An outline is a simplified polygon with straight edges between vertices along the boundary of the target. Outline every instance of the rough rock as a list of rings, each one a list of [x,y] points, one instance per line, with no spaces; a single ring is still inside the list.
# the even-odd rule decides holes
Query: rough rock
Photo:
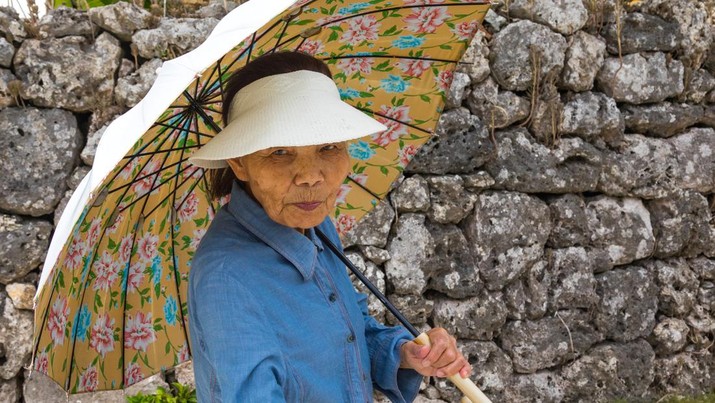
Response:
[[[491,28],[491,32],[499,32],[508,22],[506,18],[498,14],[490,8],[487,12],[484,19],[484,23],[487,27]]]
[[[562,138],[554,150],[550,149],[538,142],[523,127],[496,132],[498,156],[495,160],[485,163],[485,169],[495,180],[498,187],[529,193],[574,193],[595,190],[601,168],[601,154],[596,148],[579,138]]]
[[[668,198],[646,201],[646,206],[650,212],[653,229],[657,241],[654,256],[660,258],[674,256],[694,257],[707,250],[708,246],[715,241],[712,237],[709,223],[712,218],[708,204],[708,200],[701,194],[693,191],[680,191]]]
[[[488,188],[495,184],[494,179],[487,172],[483,171],[479,171],[473,174],[462,175],[464,182],[464,187],[470,190],[475,190]]]
[[[8,69],[4,69],[0,68],[0,109],[15,105],[16,103],[16,97],[12,88],[14,86],[21,83],[13,73]]]
[[[715,128],[691,128],[682,134],[668,139],[669,143],[673,146],[678,166],[680,166],[678,184],[680,188],[694,190],[703,193],[708,193],[715,190],[715,141]]]
[[[465,73],[455,71],[449,88],[446,94],[445,105],[445,109],[451,109],[460,107],[471,91],[470,84],[471,84],[470,77]]]
[[[6,291],[16,309],[33,310],[33,299],[37,290],[34,284],[18,283],[6,284],[5,292]]]
[[[508,285],[504,289],[504,297],[510,319],[523,320],[527,319],[534,320],[539,319],[545,315],[548,305],[549,293],[552,277],[548,273],[547,268],[548,264],[546,260],[540,260],[534,264],[517,280]]]
[[[621,107],[625,122],[626,128],[631,132],[645,134],[655,137],[670,137],[697,123],[704,116],[704,109],[701,105],[682,104],[663,102],[663,103],[648,105],[630,105],[626,104]]]
[[[561,365],[583,354],[594,344],[602,340],[602,338],[589,322],[588,314],[575,310],[558,312],[556,317],[549,317],[534,321],[515,321],[507,323],[501,334],[501,347],[511,356],[515,372],[522,373],[533,373],[541,369],[549,368]]]
[[[466,102],[472,113],[488,126],[489,130],[496,129],[508,126],[516,122],[525,120],[529,116],[530,102],[525,98],[521,97],[510,91],[504,91],[499,88],[497,84],[490,76],[479,84],[474,86]]]
[[[392,202],[399,213],[412,212],[426,212],[430,206],[429,186],[426,179],[418,174],[405,179],[391,195]]]
[[[239,5],[243,1],[239,0],[238,2],[231,1],[211,0],[208,4],[200,8],[197,12],[198,15],[203,18],[213,18],[220,19],[224,17],[227,13],[231,11]]]
[[[655,352],[658,356],[664,356],[671,355],[683,349],[688,341],[687,337],[689,332],[689,328],[686,322],[680,319],[666,317],[660,319],[649,338],[650,343],[654,346]]]
[[[384,295],[386,290],[385,283],[385,274],[373,262],[365,261],[359,253],[353,252],[347,252],[346,256],[367,279]],[[354,274],[350,273],[350,278],[356,290],[368,297],[368,312],[374,317],[379,320],[384,320],[385,311],[385,307],[376,296],[372,294],[369,290]]]
[[[140,393],[146,395],[155,393],[158,388],[161,387],[168,391],[170,389],[168,383],[163,379],[163,374],[160,373],[149,377],[132,385],[127,387],[124,392],[126,396],[134,396]]]
[[[698,275],[700,279],[705,280],[715,280],[715,259],[709,259],[705,257],[698,257],[693,259],[689,259],[688,262],[692,270]]]
[[[671,317],[682,318],[689,314],[695,305],[697,300],[697,295],[699,283],[696,275],[690,268],[686,260],[681,258],[675,258],[666,260],[656,260],[645,263],[645,267],[655,274],[656,282],[659,287],[658,304],[658,310],[667,316]]]
[[[0,110],[0,133],[4,133],[0,141],[0,171],[5,172],[5,179],[0,184],[0,209],[13,213],[37,216],[51,213],[64,194],[66,178],[71,174],[74,162],[77,158],[80,150],[81,134],[78,129],[76,119],[70,112],[57,109],[39,109],[29,107],[25,108],[9,108]]]
[[[92,37],[97,29],[91,22],[86,12],[81,10],[64,6],[61,6],[43,15],[39,22],[39,28],[40,34],[43,38],[52,37],[59,38],[67,36],[83,36]]]
[[[587,221],[591,237],[591,243],[595,248],[599,248],[608,252],[611,262],[615,265],[623,265],[649,256],[654,252],[655,242],[649,212],[644,206],[641,200],[630,198],[617,199],[604,196],[598,196],[587,203],[586,210]]]
[[[598,303],[599,297],[596,293],[596,280],[593,274],[595,270],[595,260],[583,246],[563,249],[551,250],[549,274],[552,278],[549,290],[549,311],[552,312],[566,309],[583,308],[589,310]]]
[[[371,261],[377,265],[380,265],[389,260],[390,260],[389,252],[383,249],[367,245],[369,246],[361,246],[360,249],[363,254],[367,259]]]
[[[507,309],[503,301],[502,292],[491,293],[483,290],[477,297],[461,300],[456,300],[439,298],[435,299],[433,318],[435,326],[445,328],[451,335],[460,338],[489,341],[499,334],[507,319]]]
[[[528,19],[538,23],[543,24],[562,34],[569,35],[579,30],[586,24],[588,17],[588,12],[581,0],[515,0],[509,3],[509,10],[510,16],[522,19]]]
[[[433,274],[429,284],[429,288],[443,293],[453,298],[463,298],[477,295],[482,286],[479,276],[479,270],[470,245],[459,228],[454,225],[443,225],[428,223],[427,228],[432,235],[434,243],[434,254],[428,263]]]
[[[0,36],[0,67],[4,67],[8,68],[11,67],[13,57],[15,53],[15,47],[3,37]]]
[[[161,59],[153,59],[142,64],[140,68],[133,73],[125,77],[119,78],[115,87],[114,97],[116,102],[122,106],[131,107],[135,106],[147,93],[157,77],[157,71],[162,65]]]
[[[620,51],[622,55],[643,52],[672,52],[677,48],[680,42],[679,27],[677,23],[670,23],[656,16],[639,13],[626,13],[621,20],[621,28],[619,33],[616,24],[609,24],[603,31],[603,37],[606,39],[608,52],[615,55],[619,55],[619,48],[618,43],[620,39]]]
[[[97,150],[98,145],[104,133],[108,126],[107,125],[89,134],[87,141],[80,154],[80,157],[83,163],[89,166],[92,166],[94,162],[94,158]]]
[[[685,90],[683,94],[684,99],[688,102],[695,103],[695,104],[703,102],[709,92],[715,88],[715,77],[710,73],[703,69],[699,69],[691,72],[690,73],[686,80]]]
[[[689,66],[697,68],[704,61],[709,48],[713,42],[715,34],[712,29],[712,21],[709,15],[713,10],[708,11],[709,4],[700,0],[652,0],[642,3],[642,12],[656,15],[666,20],[678,23],[681,37],[680,48],[682,52],[681,59]]]
[[[22,97],[29,100],[36,106],[64,108],[76,112],[85,112],[93,110],[99,106],[111,104],[114,84],[114,75],[120,63],[122,51],[118,40],[105,32],[100,35],[93,44],[85,37],[72,36],[61,38],[49,38],[41,41],[32,39],[25,40],[17,51],[14,62],[15,72],[23,83],[21,93]]]
[[[387,243],[388,236],[392,223],[395,219],[395,212],[388,202],[383,200],[371,211],[364,216],[360,223],[345,235],[342,241],[345,248],[355,245],[369,245],[384,248]]]
[[[599,192],[613,196],[634,196],[649,199],[668,197],[677,191],[683,167],[678,161],[674,147],[666,140],[647,137],[637,134],[626,134],[617,150],[604,150],[602,168],[598,185]]]
[[[474,369],[474,374],[470,377],[480,389],[493,401],[505,401],[501,397],[504,390],[508,388],[513,375],[512,362],[508,355],[493,342],[471,341],[458,341],[458,347]],[[443,378],[435,378],[435,385],[439,392],[441,398],[451,402],[459,401],[463,395],[452,383]]]
[[[410,323],[416,326],[425,325],[428,319],[432,314],[434,306],[434,302],[426,299],[424,297],[415,295],[399,295],[393,294],[388,298]],[[400,323],[390,312],[385,312],[386,322],[395,325],[399,325]]]
[[[492,75],[501,86],[510,91],[524,91],[531,87],[534,75],[539,80],[543,80],[548,76],[557,77],[564,65],[564,59],[567,46],[566,41],[560,34],[554,32],[542,25],[526,20],[522,20],[509,25],[494,36],[490,56],[490,64]],[[534,72],[534,65],[539,65],[538,71]],[[534,59],[538,59],[538,63],[534,63]]]
[[[551,226],[548,208],[545,203],[535,197],[519,193],[486,191],[478,196],[473,213],[468,216],[462,226],[467,240],[472,243],[474,254],[477,258],[480,275],[490,290],[500,289],[516,279],[541,257]]]
[[[441,115],[435,134],[427,143],[420,148],[414,158],[406,168],[407,173],[445,174],[450,173],[471,173],[494,156],[494,144],[490,141],[488,132],[484,124],[476,117],[471,115],[466,108],[458,108],[446,112]]]
[[[589,353],[563,368],[561,373],[565,382],[564,391],[564,401],[613,401],[620,398],[634,399],[643,396],[654,378],[655,369],[654,362],[654,352],[647,342],[641,340],[625,344],[607,343],[594,348]]]
[[[430,208],[428,212],[428,217],[435,222],[445,224],[454,223],[458,223],[473,209],[474,196],[466,192],[463,185],[463,180],[460,176],[454,175],[452,176],[432,176],[427,178],[430,190]]]
[[[601,299],[596,309],[594,322],[598,330],[607,338],[621,342],[625,342],[648,336],[654,328],[656,321],[655,317],[658,301],[658,289],[648,270],[638,266],[627,266],[622,269],[616,269],[597,276],[597,292]]]
[[[12,402],[21,401],[21,392],[19,383],[19,379],[12,379],[8,381],[4,381],[0,380],[0,401],[7,402]]]
[[[538,101],[535,99],[535,106],[532,110],[533,112],[529,118],[527,127],[532,135],[539,143],[552,147],[556,145],[559,141],[560,135],[560,125],[564,111],[564,105],[559,94],[554,81],[549,81],[541,84],[541,88],[542,92]]]
[[[24,402],[62,402],[67,401],[67,395],[59,385],[46,375],[38,371],[34,370],[25,369],[24,373],[25,373],[22,393],[23,391]],[[73,399],[71,403],[76,403]]]
[[[132,41],[137,47],[140,56],[147,59],[156,58],[160,58],[163,60],[170,59],[186,53],[200,45],[208,36],[219,21],[213,18],[202,19],[184,18],[177,18],[175,19],[161,19],[157,28],[140,30],[132,36]]]
[[[139,30],[150,28],[154,23],[154,18],[150,12],[130,2],[118,2],[107,6],[90,8],[88,12],[90,20],[103,29],[111,33],[122,41],[127,42],[132,41],[132,35]]]
[[[11,7],[0,7],[0,34],[5,34],[3,35],[9,42],[19,42],[27,37],[27,33],[17,12]]]
[[[598,88],[607,95],[619,102],[626,102],[634,104],[639,104],[659,102],[678,95],[684,91],[684,68],[682,63],[676,59],[668,61],[664,53],[654,53],[650,54],[632,54],[623,56],[622,60],[616,57],[607,58],[604,63],[596,78]]]
[[[393,284],[395,293],[407,295],[420,295],[425,290],[430,274],[430,268],[427,263],[434,253],[434,246],[432,237],[425,225],[425,216],[417,214],[408,213],[400,216],[395,227],[395,233],[386,246],[391,258],[385,265],[385,271],[389,282]]]
[[[503,402],[530,402],[537,401],[545,403],[558,403],[564,401],[565,388],[566,386],[561,376],[556,373],[548,371],[542,371],[537,373],[520,375],[514,376],[511,384],[505,389]]]
[[[618,146],[622,141],[625,128],[624,119],[615,101],[611,98],[603,94],[591,92],[585,92],[574,95],[564,106],[560,129],[562,135],[576,135],[591,143],[599,145],[605,143],[612,146]]]
[[[556,196],[548,200],[553,225],[547,245],[551,247],[558,248],[587,245],[589,238],[589,233],[586,216],[586,205],[584,200],[579,196],[572,194],[565,194],[567,195]]]
[[[479,29],[474,36],[469,46],[462,57],[461,62],[457,67],[456,71],[468,74],[473,84],[480,83],[489,76],[490,70],[488,57],[490,52],[488,45],[488,41],[484,33]]]
[[[656,371],[653,386],[658,395],[678,395],[695,396],[700,395],[704,391],[711,390],[715,379],[712,362],[708,366],[707,359],[707,355],[696,353],[682,353],[676,355],[665,357],[655,359],[655,367],[659,369]],[[712,354],[709,359],[712,361]]]
[[[560,88],[577,92],[588,91],[592,89],[595,78],[604,61],[606,54],[606,46],[603,41],[594,36],[583,31],[579,31],[569,37],[568,48],[565,55],[565,61],[559,84]]]
[[[33,316],[32,312],[16,309],[11,300],[4,292],[0,292],[0,310],[3,314],[0,318],[0,343],[4,348],[4,356],[0,363],[0,378],[7,380],[11,379],[20,373],[23,368],[28,362],[30,358],[32,346],[33,324]]]

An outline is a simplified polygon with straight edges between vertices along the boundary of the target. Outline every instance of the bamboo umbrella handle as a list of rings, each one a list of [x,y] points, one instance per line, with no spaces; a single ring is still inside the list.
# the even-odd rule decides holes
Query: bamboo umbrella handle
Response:
[[[461,403],[484,403],[491,403],[491,400],[468,378],[462,378],[459,373],[457,373],[447,378],[467,396],[463,398]],[[414,341],[418,344],[428,346],[432,345],[431,344],[430,340],[426,333],[421,333]]]

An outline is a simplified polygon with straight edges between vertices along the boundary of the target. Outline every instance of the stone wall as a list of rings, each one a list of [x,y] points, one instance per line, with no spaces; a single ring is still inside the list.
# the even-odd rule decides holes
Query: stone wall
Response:
[[[625,7],[613,0],[514,0],[495,3],[454,78],[437,136],[421,150],[389,197],[348,236],[346,247],[351,259],[372,278],[418,327],[443,326],[454,334],[475,368],[474,380],[495,401],[655,401],[665,394],[692,394],[715,389],[715,73],[714,2],[691,0],[629,1]],[[162,61],[197,47],[225,12],[221,1],[200,9],[194,18],[160,19],[125,2],[84,13],[68,9],[54,10],[35,25],[21,20],[9,9],[0,7],[0,167],[4,175],[0,188],[0,401],[65,401],[66,395],[45,379],[27,374],[32,326],[31,300],[53,228],[71,192],[92,164],[96,144],[108,122],[138,102],[150,86]],[[458,401],[457,391],[445,381],[429,379],[424,384],[421,402]],[[73,401],[123,401],[121,391],[73,396]],[[395,322],[373,298],[371,312],[388,323]],[[158,375],[139,387],[150,390],[166,381]],[[190,367],[173,374],[184,382],[191,382]]]

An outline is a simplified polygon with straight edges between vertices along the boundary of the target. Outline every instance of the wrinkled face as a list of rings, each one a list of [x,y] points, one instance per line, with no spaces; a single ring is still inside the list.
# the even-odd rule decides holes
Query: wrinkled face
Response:
[[[261,205],[272,220],[278,223],[301,231],[318,225],[333,211],[338,191],[349,170],[349,159],[346,142],[310,146],[290,147],[276,147],[263,150],[227,161],[236,177],[245,183],[248,191]]]

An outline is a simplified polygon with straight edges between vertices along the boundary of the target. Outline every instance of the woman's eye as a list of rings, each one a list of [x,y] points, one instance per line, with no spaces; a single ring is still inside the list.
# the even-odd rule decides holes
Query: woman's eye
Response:
[[[272,152],[271,155],[276,156],[284,156],[288,154],[288,150],[284,149],[277,149]]]
[[[329,144],[322,147],[321,148],[322,151],[331,151],[339,149],[337,144]]]

